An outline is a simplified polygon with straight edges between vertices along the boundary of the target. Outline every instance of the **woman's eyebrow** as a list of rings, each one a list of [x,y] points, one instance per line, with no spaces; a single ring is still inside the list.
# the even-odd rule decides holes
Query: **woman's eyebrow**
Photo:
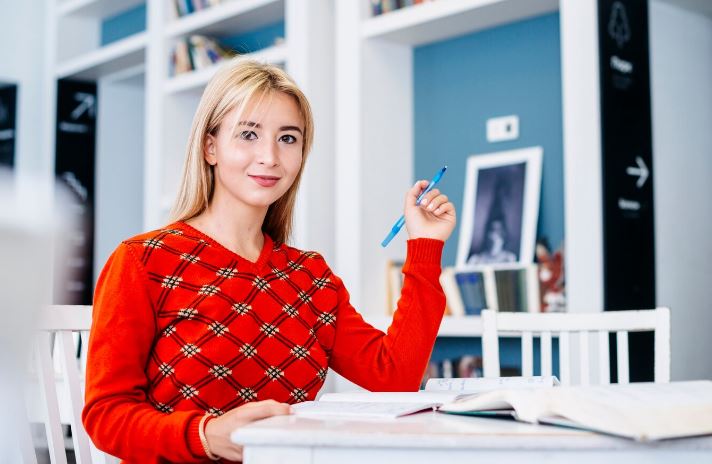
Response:
[[[296,126],[282,126],[278,129],[281,131],[296,131],[300,133],[300,134],[304,134],[303,133],[302,129]]]
[[[297,126],[281,126],[278,131],[295,131],[301,133],[299,134],[303,134],[303,132],[301,128]],[[241,121],[237,124],[252,127],[259,129],[263,128],[262,127],[261,124],[251,121]]]

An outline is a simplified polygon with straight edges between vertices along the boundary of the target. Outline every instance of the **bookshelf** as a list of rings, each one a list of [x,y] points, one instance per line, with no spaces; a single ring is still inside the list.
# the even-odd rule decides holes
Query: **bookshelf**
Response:
[[[493,1],[489,0],[475,0],[445,1],[437,0],[400,9],[374,17],[366,16],[361,27],[361,35],[363,39],[379,39],[404,45],[416,46],[444,40],[480,30],[555,11],[558,7],[558,0],[530,0],[526,1],[516,0]]]
[[[465,316],[459,317],[449,316],[445,316],[442,321],[438,334],[439,337],[480,337],[482,334],[482,322],[480,316]],[[392,316],[372,316],[365,319],[376,328],[383,331],[387,330],[392,320]]]
[[[565,183],[565,219],[567,296],[571,311],[600,311],[602,307],[599,260],[600,227],[596,227],[595,218],[585,217],[583,211],[595,210],[595,202],[600,189],[592,167],[600,152],[594,141],[598,133],[597,118],[597,63],[595,1],[549,0],[435,0],[372,17],[368,2],[338,2],[336,10],[337,44],[337,115],[337,162],[335,171],[337,203],[351,206],[336,213],[336,267],[350,291],[355,306],[378,315],[385,300],[385,262],[401,260],[405,255],[405,233],[383,250],[378,245],[401,209],[403,196],[414,178],[414,47],[436,43],[478,31],[517,22],[552,12],[559,12],[561,49]]]
[[[250,30],[284,19],[285,5],[285,0],[244,0],[238,1],[232,0],[182,17],[169,19],[165,31],[166,37],[175,37],[195,33],[210,35],[237,34]]]
[[[243,56],[284,67],[310,98],[318,122],[315,143],[304,175],[295,227],[295,246],[321,250],[328,257],[333,255],[334,220],[320,213],[333,207],[334,186],[315,182],[333,170],[333,73],[333,6],[330,0],[316,0],[305,3],[299,0],[225,0],[217,5],[178,18],[173,0],[45,0],[46,45],[46,113],[50,115],[44,128],[48,141],[45,153],[49,166],[53,164],[56,80],[65,78],[94,81],[98,84],[97,108],[97,208],[95,257],[99,269],[119,241],[127,237],[165,224],[177,190],[189,129],[203,89],[219,67],[213,66],[174,76],[169,75],[170,54],[176,42],[194,34],[217,38],[236,37],[275,23],[284,23],[284,39]],[[146,27],[113,41],[108,41],[102,29],[108,22],[128,13],[140,16]]]

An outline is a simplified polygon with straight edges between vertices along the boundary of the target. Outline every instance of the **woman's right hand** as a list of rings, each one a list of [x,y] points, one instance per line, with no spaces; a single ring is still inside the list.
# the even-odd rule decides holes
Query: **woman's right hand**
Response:
[[[205,435],[210,452],[219,457],[232,461],[242,461],[243,447],[230,441],[230,434],[237,428],[261,419],[273,416],[290,414],[290,405],[272,400],[247,403],[232,410],[219,417],[209,421],[205,427]]]

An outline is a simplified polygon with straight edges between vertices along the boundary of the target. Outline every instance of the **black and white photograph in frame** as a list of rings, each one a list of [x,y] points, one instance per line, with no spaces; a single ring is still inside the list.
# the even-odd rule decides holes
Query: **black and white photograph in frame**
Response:
[[[512,263],[528,264],[533,261],[539,205],[542,157],[543,151],[540,146],[522,149],[488,154],[472,155],[467,159],[466,179],[457,257],[457,267],[463,267]]]

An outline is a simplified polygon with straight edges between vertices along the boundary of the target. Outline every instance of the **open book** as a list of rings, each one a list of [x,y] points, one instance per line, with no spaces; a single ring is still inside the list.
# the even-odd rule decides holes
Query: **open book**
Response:
[[[510,411],[516,419],[527,422],[566,426],[616,435],[643,441],[699,435],[712,434],[712,381],[694,381],[663,384],[648,383],[620,384],[597,386],[564,387],[542,390],[500,390],[460,398],[439,408],[443,412],[472,415],[489,414],[498,411]]]
[[[471,395],[506,388],[510,390],[540,388],[548,388],[558,385],[558,380],[554,376],[537,377],[508,377],[496,378],[430,379],[427,383],[425,389],[417,392],[374,392],[362,391],[324,394],[319,401],[304,402],[292,406],[293,413],[301,417],[324,418],[333,417],[363,419],[391,419],[426,410],[431,410],[440,406]]]

